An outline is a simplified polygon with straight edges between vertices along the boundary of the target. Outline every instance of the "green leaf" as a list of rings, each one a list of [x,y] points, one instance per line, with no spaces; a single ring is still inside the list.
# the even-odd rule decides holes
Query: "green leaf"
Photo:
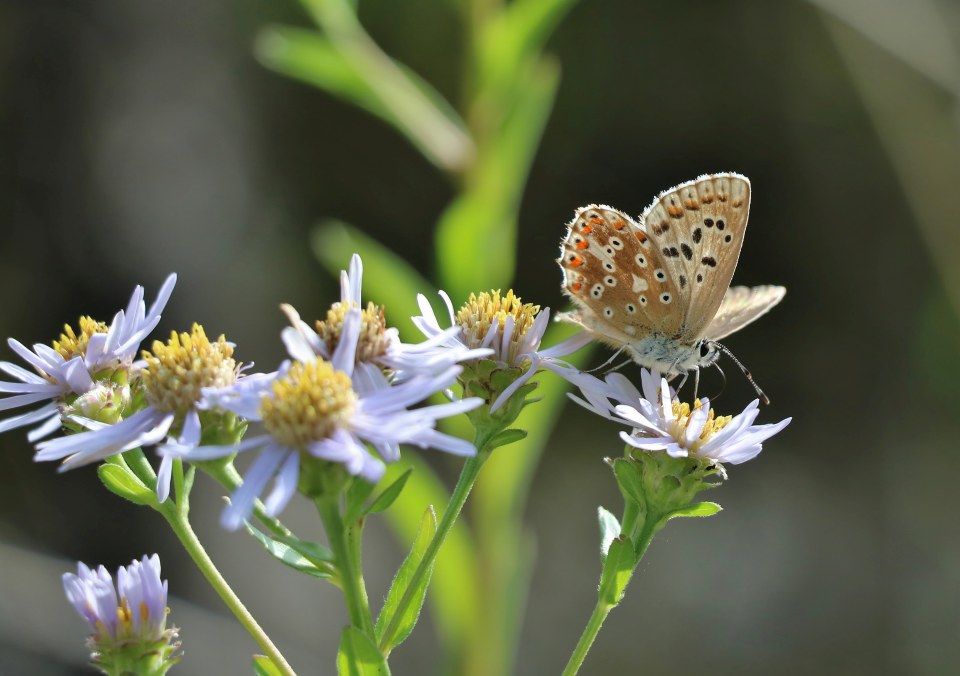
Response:
[[[367,510],[367,513],[378,513],[386,510],[396,501],[403,489],[413,470],[411,468],[406,471],[395,481],[388,486],[374,501]]]
[[[419,531],[410,551],[398,570],[389,590],[384,605],[376,622],[375,633],[378,643],[382,640],[384,632],[393,621],[401,600],[406,593],[414,573],[421,561],[436,531],[437,524],[434,510],[431,504],[424,512]],[[408,605],[398,620],[399,624],[392,640],[385,648],[387,653],[400,644],[409,636],[417,622],[426,594],[433,568],[433,563],[414,590],[413,600]]]
[[[515,443],[528,437],[528,431],[519,429],[513,428],[499,432],[491,441],[491,450],[503,446]]]
[[[381,118],[407,137],[429,161],[447,171],[460,171],[473,153],[473,144],[466,132],[466,126],[446,100],[428,83],[411,70],[381,52],[372,41],[345,39],[334,41],[315,31],[283,26],[273,26],[262,30],[255,44],[255,54],[266,67],[329,92]]]
[[[711,502],[700,502],[672,512],[668,514],[664,520],[671,519],[677,517],[708,517],[719,512],[723,509],[719,504]]]
[[[155,492],[148,487],[124,465],[113,464],[108,462],[99,466],[97,470],[100,479],[106,488],[115,494],[135,504],[142,506],[150,506],[155,508],[159,505]]]
[[[437,262],[443,287],[454,298],[466,298],[471,291],[509,287],[515,271],[517,216],[529,169],[551,110],[559,78],[559,69],[554,62],[540,59],[517,75],[521,83],[502,118],[500,127],[481,151],[465,182],[465,189],[449,206],[439,220],[436,235]]]
[[[611,543],[603,567],[599,589],[599,599],[612,606],[616,606],[622,598],[637,563],[633,543],[628,539],[617,537]]]
[[[389,676],[390,672],[385,659],[371,639],[355,627],[348,626],[344,628],[337,657],[337,668],[339,676]]]
[[[418,314],[417,294],[422,293],[429,298],[434,295],[434,285],[429,282],[415,269],[403,259],[359,230],[341,221],[329,220],[320,224],[311,234],[311,247],[314,254],[327,270],[338,279],[340,271],[347,268],[352,253],[358,253],[364,262],[363,287],[364,299],[375,299],[376,303],[386,309],[388,324],[399,327],[402,337],[419,341],[424,338],[407,318]]]
[[[478,558],[470,532],[461,518],[448,534],[435,563],[431,584],[432,593],[428,596],[435,628],[439,635],[441,643],[454,653],[470,637],[484,631],[476,611],[480,608],[479,591],[476,581],[480,579],[478,568]],[[392,480],[411,467],[415,470],[408,480],[405,488],[390,510],[384,512],[385,519],[391,526],[400,542],[409,543],[417,536],[425,504],[433,504],[441,513],[449,498],[449,493],[435,471],[417,453],[407,452],[399,462],[388,464],[385,480]]]
[[[278,667],[265,655],[254,655],[253,662],[254,672],[256,676],[282,676],[282,673]]]
[[[642,508],[646,503],[646,501],[640,469],[637,463],[625,458],[616,458],[613,463],[613,468],[618,485],[625,499],[629,500],[636,503]]]
[[[362,517],[368,512],[364,504],[376,487],[376,484],[365,480],[359,477],[355,477],[346,492],[345,497],[345,504],[344,523],[353,523]]]
[[[601,560],[605,561],[611,544],[620,534],[621,528],[620,524],[616,517],[602,506],[598,507],[598,515],[601,534]]]
[[[333,558],[332,553],[326,548],[321,545],[289,537],[283,539],[298,544],[297,548],[266,535],[245,521],[244,527],[254,538],[262,544],[269,554],[281,562],[299,572],[322,579],[329,579],[335,577],[335,569],[331,562]],[[310,552],[309,556],[303,552]]]

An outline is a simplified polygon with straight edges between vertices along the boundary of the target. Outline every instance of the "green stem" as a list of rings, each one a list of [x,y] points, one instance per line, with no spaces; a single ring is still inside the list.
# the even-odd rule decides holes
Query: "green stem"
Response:
[[[491,452],[487,447],[490,441],[500,430],[477,430],[476,446],[478,450],[477,454],[466,461],[456,485],[439,523],[438,527],[412,577],[378,644],[379,650],[386,655],[400,627],[400,620],[405,616],[407,607],[412,603],[422,580],[430,571],[443,543],[456,521],[476,481],[482,466],[489,457]]]
[[[607,616],[618,603],[611,603],[598,596],[598,601],[578,642],[566,666],[562,672],[562,676],[575,676],[579,671]],[[635,547],[636,557],[632,575],[647,549],[653,537],[662,525],[660,516],[648,512],[636,541]],[[624,591],[629,581],[624,583]]]
[[[362,631],[373,640],[375,640],[373,623],[359,561],[359,543],[352,545],[340,511],[339,494],[328,496],[321,496],[315,500],[332,550],[334,554],[351,623],[356,628]]]
[[[280,672],[286,676],[295,676],[295,672],[269,637],[256,621],[220,573],[197,537],[185,515],[169,499],[159,509],[186,550],[208,582],[218,594],[240,623],[263,650]]]

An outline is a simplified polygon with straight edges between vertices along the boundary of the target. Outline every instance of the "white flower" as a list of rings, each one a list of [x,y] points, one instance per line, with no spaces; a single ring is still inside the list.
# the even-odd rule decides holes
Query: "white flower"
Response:
[[[775,424],[753,425],[759,413],[759,400],[753,400],[739,415],[718,417],[710,407],[709,398],[701,398],[692,406],[680,402],[661,374],[642,369],[642,394],[621,374],[609,374],[603,382],[588,374],[580,374],[577,382],[586,401],[574,398],[580,404],[600,415],[632,427],[632,433],[621,432],[620,436],[629,445],[646,451],[664,451],[672,457],[691,457],[714,462],[738,464],[756,457],[762,449],[762,443],[786,427],[793,418],[785,419]]]
[[[87,318],[81,318],[79,336],[68,326],[65,335],[53,347],[35,343],[32,351],[15,339],[8,339],[8,345],[37,372],[31,372],[10,362],[0,361],[0,369],[20,382],[0,382],[0,393],[13,395],[0,399],[0,411],[32,405],[44,401],[50,402],[37,409],[0,420],[0,432],[39,423],[28,435],[30,442],[45,437],[60,427],[60,406],[75,395],[83,395],[94,389],[96,376],[107,369],[134,368],[134,358],[142,340],[155,328],[176,282],[176,274],[171,274],[165,281],[154,303],[147,311],[143,300],[144,290],[142,286],[136,286],[126,309],[118,312],[108,327]]]
[[[164,448],[156,486],[157,498],[163,503],[169,495],[172,464],[176,456],[182,457],[187,449],[200,442],[201,425],[198,410],[206,407],[202,394],[206,387],[234,384],[238,368],[232,356],[234,347],[221,336],[217,341],[210,342],[201,326],[195,324],[192,333],[173,334],[167,344],[155,342],[139,373],[146,407],[113,425],[72,414],[69,418],[89,430],[43,442],[37,445],[36,461],[64,460],[59,469],[64,471],[102,460],[113,455],[136,448],[158,444],[167,434],[177,420],[181,421],[179,439],[170,439]]]
[[[344,318],[339,341],[328,362],[309,353],[304,361],[286,362],[276,374],[265,374],[242,379],[235,386],[206,391],[207,405],[216,405],[252,421],[261,421],[266,432],[230,446],[200,446],[182,456],[189,460],[208,460],[250,451],[260,451],[221,519],[223,526],[236,530],[251,513],[254,502],[272,478],[275,484],[265,500],[266,512],[273,517],[281,512],[297,490],[301,463],[308,458],[342,464],[350,474],[376,483],[384,473],[384,463],[398,460],[400,443],[433,448],[463,456],[474,456],[476,448],[467,441],[436,431],[436,420],[471,410],[483,403],[479,398],[410,409],[409,407],[454,384],[461,367],[451,366],[438,375],[413,374],[401,382],[389,382],[378,369],[358,369],[356,354],[362,318],[360,308],[350,307]],[[371,379],[364,387],[355,385],[354,378]],[[366,448],[368,443],[379,453],[377,458]]]
[[[431,341],[435,341],[451,350],[486,348],[492,349],[491,358],[503,367],[525,368],[524,373],[502,391],[492,403],[490,413],[494,412],[525,384],[543,367],[569,379],[580,371],[559,359],[573,353],[591,342],[592,337],[585,332],[580,332],[550,348],[540,349],[540,344],[549,323],[550,309],[521,303],[511,290],[501,298],[499,291],[472,296],[459,313],[455,313],[449,297],[442,289],[439,293],[448,311],[450,328],[442,328],[430,304],[422,294],[418,295],[418,303],[422,314],[411,318],[415,325]]]
[[[401,381],[414,375],[434,375],[445,372],[456,363],[489,355],[491,351],[487,349],[470,349],[463,345],[451,350],[441,335],[417,344],[402,343],[397,328],[386,326],[382,309],[369,303],[365,309],[361,303],[362,261],[358,254],[353,254],[348,271],[341,271],[341,291],[340,302],[333,305],[325,321],[318,322],[319,333],[302,320],[296,310],[288,305],[281,306],[293,325],[282,332],[282,339],[291,357],[304,362],[320,357],[327,361],[331,360],[339,339],[343,319],[350,308],[360,308],[362,321],[355,358],[361,374],[353,378],[355,386],[359,390],[369,384],[369,379],[377,380],[373,372],[389,369],[392,381]],[[450,329],[447,334],[452,336],[456,329]]]

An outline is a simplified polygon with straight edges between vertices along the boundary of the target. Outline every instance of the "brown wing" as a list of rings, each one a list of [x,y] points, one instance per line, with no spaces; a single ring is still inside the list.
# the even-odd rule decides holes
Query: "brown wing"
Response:
[[[644,212],[641,221],[664,262],[664,267],[676,293],[675,305],[680,312],[671,313],[664,329],[666,335],[676,335],[681,342],[690,343],[701,337],[718,310],[734,273],[742,244],[749,212],[750,184],[746,177],[733,173],[721,173],[704,175],[663,192]]]
[[[577,210],[561,248],[560,264],[565,276],[563,290],[580,306],[581,314],[567,317],[596,331],[613,344],[618,345],[635,340],[679,321],[680,313],[677,305],[671,306],[674,290],[664,268],[663,261],[642,226],[620,211],[604,205],[591,205]]]

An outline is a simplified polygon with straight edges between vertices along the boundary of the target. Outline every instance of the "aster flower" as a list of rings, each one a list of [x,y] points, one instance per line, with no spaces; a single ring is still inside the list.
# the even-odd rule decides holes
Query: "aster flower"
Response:
[[[180,430],[179,439],[168,443],[162,457],[156,488],[161,503],[168,497],[172,464],[175,458],[200,442],[202,390],[207,387],[221,387],[235,383],[238,367],[232,356],[234,347],[221,336],[214,343],[208,339],[202,327],[195,323],[191,334],[173,332],[167,345],[155,340],[151,352],[144,352],[144,367],[139,371],[140,383],[146,406],[129,417],[111,425],[78,416],[70,417],[89,430],[38,444],[35,461],[65,460],[59,470],[64,471],[95,462],[127,450],[159,443],[172,428]]]
[[[576,380],[586,400],[574,399],[595,413],[632,427],[632,433],[620,432],[621,438],[632,447],[647,451],[662,451],[674,458],[692,458],[710,462],[738,464],[756,457],[762,449],[762,443],[786,427],[793,418],[787,418],[775,424],[753,425],[759,414],[759,400],[755,399],[739,414],[734,416],[716,416],[708,398],[696,400],[692,406],[681,402],[660,373],[641,369],[642,394],[621,374],[610,374],[602,381],[588,374],[580,374]]]
[[[457,331],[449,328],[446,335],[439,335],[418,344],[403,343],[396,328],[387,326],[383,309],[369,302],[365,309],[361,302],[362,259],[355,253],[350,260],[349,271],[341,271],[341,294],[339,302],[333,304],[324,320],[316,322],[316,329],[303,322],[294,308],[288,305],[281,306],[293,325],[282,332],[282,338],[292,358],[305,363],[319,357],[329,362],[339,343],[345,314],[352,308],[361,309],[361,324],[355,357],[358,369],[364,372],[363,377],[354,377],[354,386],[359,389],[369,385],[369,380],[377,381],[376,376],[366,377],[366,372],[388,370],[392,381],[401,381],[414,375],[435,375],[444,372],[456,363],[489,355],[492,351],[483,348],[471,349],[462,344],[451,350],[446,340]]]
[[[49,402],[37,409],[0,420],[0,432],[19,427],[40,424],[28,434],[30,442],[45,437],[59,428],[61,408],[68,412],[99,415],[111,422],[118,418],[129,399],[125,372],[134,367],[133,360],[141,342],[156,326],[176,282],[176,275],[172,274],[164,282],[156,300],[147,311],[143,300],[144,290],[141,285],[136,287],[126,309],[117,312],[109,326],[85,316],[79,320],[79,333],[69,326],[65,326],[63,335],[51,346],[35,344],[32,351],[15,339],[8,339],[8,344],[36,373],[31,372],[10,362],[0,361],[0,369],[20,382],[0,382],[0,393],[13,395],[0,399],[0,411]]]
[[[581,332],[550,348],[541,349],[540,345],[549,322],[550,309],[523,303],[510,289],[503,297],[498,290],[490,293],[471,294],[466,304],[456,314],[448,295],[442,289],[439,293],[447,309],[451,328],[443,328],[428,301],[422,294],[417,297],[422,315],[411,318],[418,329],[431,341],[438,341],[451,350],[486,348],[493,350],[490,357],[499,369],[520,369],[516,377],[502,389],[495,386],[490,394],[494,397],[490,407],[491,414],[501,407],[543,367],[568,379],[580,372],[559,359],[573,353],[593,340],[586,332]]]
[[[272,478],[275,484],[265,500],[265,512],[273,517],[280,513],[298,489],[304,466],[323,467],[324,463],[341,465],[349,474],[376,483],[385,471],[384,463],[398,460],[400,443],[431,447],[464,457],[477,453],[473,444],[435,430],[437,419],[469,411],[482,403],[478,398],[412,409],[408,408],[453,384],[461,368],[453,365],[438,375],[413,374],[401,382],[388,382],[381,371],[357,368],[357,353],[362,325],[361,309],[352,306],[345,314],[339,339],[328,361],[310,353],[304,361],[286,362],[276,374],[265,374],[244,379],[233,386],[205,391],[207,405],[220,407],[252,421],[261,422],[265,433],[247,438],[235,445],[201,446],[184,454],[188,460],[208,460],[251,451],[260,451],[222,517],[223,526],[236,530],[252,511],[254,502]],[[364,378],[372,380],[360,388],[353,379]],[[365,444],[370,444],[380,457],[370,452]]]
[[[107,673],[141,673],[162,674],[180,658],[175,654],[179,647],[176,628],[166,629],[167,601],[167,581],[160,581],[160,558],[156,554],[118,569],[116,589],[110,573],[101,565],[94,571],[79,561],[77,574],[68,573],[63,575],[63,584],[66,596],[77,612],[89,625],[93,633],[88,642],[93,663]]]

